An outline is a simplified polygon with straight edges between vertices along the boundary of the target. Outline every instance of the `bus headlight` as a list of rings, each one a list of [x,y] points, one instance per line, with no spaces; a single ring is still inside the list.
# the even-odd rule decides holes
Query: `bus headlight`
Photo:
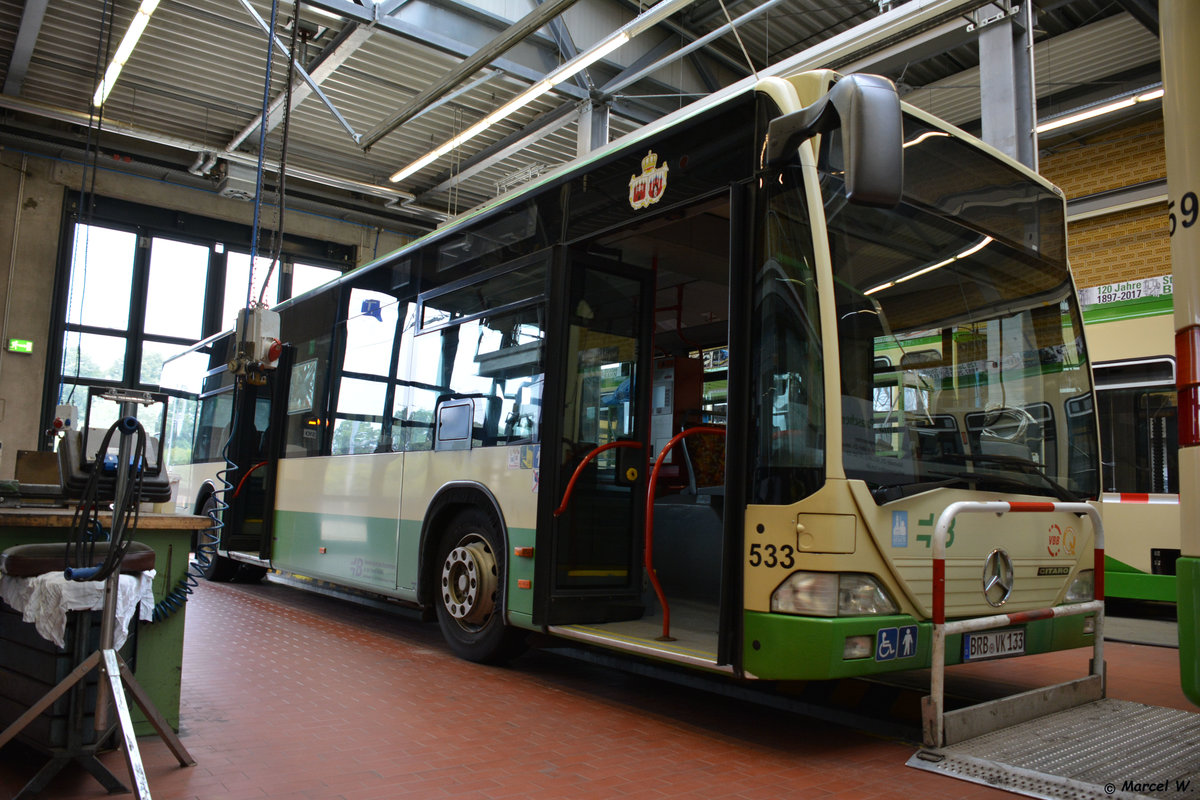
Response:
[[[1094,599],[1094,569],[1080,570],[1070,585],[1064,598],[1064,603],[1077,603],[1090,601]]]
[[[840,576],[839,597],[839,616],[886,615],[899,613],[897,607],[877,580],[871,576],[863,574],[844,574]]]
[[[771,608],[773,612],[823,617],[846,616],[885,615],[897,613],[897,607],[876,579],[869,575],[807,572],[793,572],[774,591],[771,597]]]

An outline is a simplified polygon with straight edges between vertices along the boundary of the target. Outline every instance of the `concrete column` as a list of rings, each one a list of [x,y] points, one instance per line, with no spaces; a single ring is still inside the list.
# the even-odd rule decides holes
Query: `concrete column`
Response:
[[[51,327],[50,321],[64,189],[50,180],[50,165],[46,161],[9,151],[0,153],[0,241],[8,245],[2,249],[4,269],[0,273],[0,283],[3,287],[3,336],[0,343],[0,478],[13,478],[17,450],[38,450],[42,440],[40,428],[41,399]],[[28,354],[9,352],[6,347],[10,338],[31,340],[34,352]]]

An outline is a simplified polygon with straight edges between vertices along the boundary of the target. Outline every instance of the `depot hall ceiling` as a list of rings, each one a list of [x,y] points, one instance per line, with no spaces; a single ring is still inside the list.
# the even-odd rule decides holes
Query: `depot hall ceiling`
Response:
[[[488,200],[606,140],[611,141],[728,85],[793,64],[873,71],[895,80],[906,100],[976,132],[981,114],[978,32],[992,20],[1018,13],[1019,5],[965,0],[661,0],[654,6],[623,0],[280,0],[160,0],[103,105],[92,105],[97,86],[140,7],[139,0],[0,0],[0,145],[75,162],[99,151],[120,169],[222,192],[234,202],[253,194],[266,97],[265,181],[283,160],[295,199],[416,233]],[[1155,0],[1045,0],[1031,6],[1038,118],[1160,82]],[[540,91],[462,142],[442,147],[537,86]],[[547,89],[541,82],[587,60],[592,62]],[[267,28],[274,32],[269,74]],[[283,123],[290,75],[291,113]]]

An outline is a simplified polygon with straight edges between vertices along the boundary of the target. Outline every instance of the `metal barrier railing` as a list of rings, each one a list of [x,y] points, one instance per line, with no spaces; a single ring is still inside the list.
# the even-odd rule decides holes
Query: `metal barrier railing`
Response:
[[[924,741],[927,746],[941,747],[972,736],[1096,699],[1104,693],[1103,627],[1104,607],[1104,537],[1102,521],[1096,509],[1087,503],[1045,502],[997,502],[957,502],[948,506],[938,519],[933,536],[933,631],[930,696],[925,698],[923,710]],[[1027,611],[945,622],[945,555],[948,532],[955,517],[964,513],[1056,513],[1084,514],[1091,519],[1094,531],[1094,592],[1092,601]],[[944,708],[945,646],[946,636],[995,628],[1049,618],[1095,613],[1093,655],[1089,677],[1035,690],[970,708],[947,713]],[[970,721],[958,726],[952,736],[947,735],[946,718],[965,719],[972,712],[986,716],[987,722]]]

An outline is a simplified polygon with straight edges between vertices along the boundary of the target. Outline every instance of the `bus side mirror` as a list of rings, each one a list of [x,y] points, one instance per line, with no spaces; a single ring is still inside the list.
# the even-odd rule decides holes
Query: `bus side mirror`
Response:
[[[840,124],[845,165],[846,196],[850,202],[866,206],[893,207],[900,202],[903,185],[903,150],[902,117],[899,98],[894,85],[890,80],[876,75],[853,74],[842,77],[820,100],[798,111],[774,119],[769,123],[767,141],[767,166],[774,166],[790,157],[800,142],[815,135],[828,132]]]

